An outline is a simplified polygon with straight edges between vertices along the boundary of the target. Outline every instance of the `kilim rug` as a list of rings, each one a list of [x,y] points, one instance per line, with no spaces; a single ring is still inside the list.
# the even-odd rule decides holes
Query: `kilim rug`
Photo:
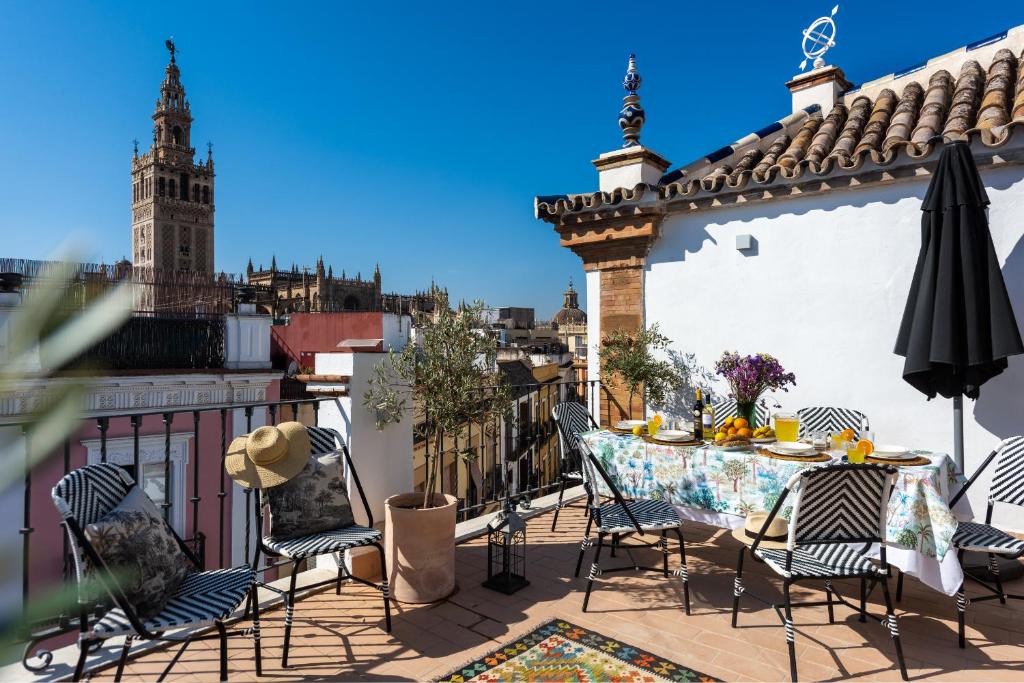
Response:
[[[562,620],[553,620],[481,658],[459,668],[439,680],[444,683],[483,683],[517,681],[535,681],[554,682],[563,681],[584,682],[591,681],[633,683],[665,681],[714,681],[719,680],[630,645]]]

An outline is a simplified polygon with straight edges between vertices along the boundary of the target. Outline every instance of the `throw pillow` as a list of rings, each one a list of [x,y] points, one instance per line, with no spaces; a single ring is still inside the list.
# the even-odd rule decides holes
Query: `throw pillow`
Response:
[[[114,576],[126,597],[140,617],[149,618],[159,614],[176,589],[195,568],[181,549],[169,526],[148,496],[136,486],[132,488],[120,504],[96,522],[85,526],[84,533],[106,567]]]
[[[327,531],[344,528],[355,524],[343,475],[341,452],[335,451],[324,455],[311,456],[305,468],[295,477],[284,484],[265,490],[271,514],[271,538],[277,541],[284,541]]]

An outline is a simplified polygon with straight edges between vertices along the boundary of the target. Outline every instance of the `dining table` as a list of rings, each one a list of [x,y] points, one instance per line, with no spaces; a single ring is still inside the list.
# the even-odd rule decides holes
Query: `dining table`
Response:
[[[661,499],[676,506],[682,518],[728,529],[742,527],[749,512],[771,511],[792,476],[805,469],[836,463],[842,456],[826,451],[815,451],[811,457],[778,456],[755,444],[740,448],[717,446],[713,443],[675,444],[609,428],[583,432],[579,438],[600,462],[625,498]],[[911,449],[909,464],[894,463],[899,473],[887,507],[886,561],[935,589],[954,596],[963,581],[963,572],[951,542],[959,522],[974,518],[968,497],[962,497],[952,509],[949,502],[967,481],[948,454]],[[792,507],[784,504],[779,513],[788,518]],[[868,550],[868,555],[879,557],[877,543]],[[601,495],[610,495],[602,481],[597,484]]]

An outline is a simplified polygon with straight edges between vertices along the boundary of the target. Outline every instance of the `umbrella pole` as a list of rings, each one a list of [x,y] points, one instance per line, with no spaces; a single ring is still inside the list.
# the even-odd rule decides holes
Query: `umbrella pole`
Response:
[[[964,460],[963,416],[963,396],[958,394],[953,399],[954,433],[953,437],[954,445],[954,458],[956,465],[960,472],[964,472],[965,465]]]

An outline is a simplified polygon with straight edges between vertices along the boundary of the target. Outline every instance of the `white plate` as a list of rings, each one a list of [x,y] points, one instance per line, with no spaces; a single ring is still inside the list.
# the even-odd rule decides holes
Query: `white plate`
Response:
[[[774,454],[795,457],[812,457],[817,455],[817,451],[814,449],[809,447],[805,450],[795,450],[787,448],[781,448],[778,443],[766,446],[765,449]]]
[[[681,430],[660,430],[655,436],[656,439],[668,441],[688,441],[693,439],[693,433]]]
[[[615,425],[617,429],[624,430],[631,430],[632,428],[637,426],[646,427],[647,422],[643,420],[624,420],[619,422]]]
[[[798,442],[794,442],[777,441],[771,451],[782,454],[792,454],[799,455],[814,452],[815,449],[809,444]]]
[[[881,460],[898,461],[912,460],[917,457],[914,453],[906,452],[901,454],[889,453],[884,453],[872,452],[871,457]]]
[[[909,449],[901,446],[889,444],[876,445],[872,454],[873,457],[893,458],[897,458],[908,453]]]

